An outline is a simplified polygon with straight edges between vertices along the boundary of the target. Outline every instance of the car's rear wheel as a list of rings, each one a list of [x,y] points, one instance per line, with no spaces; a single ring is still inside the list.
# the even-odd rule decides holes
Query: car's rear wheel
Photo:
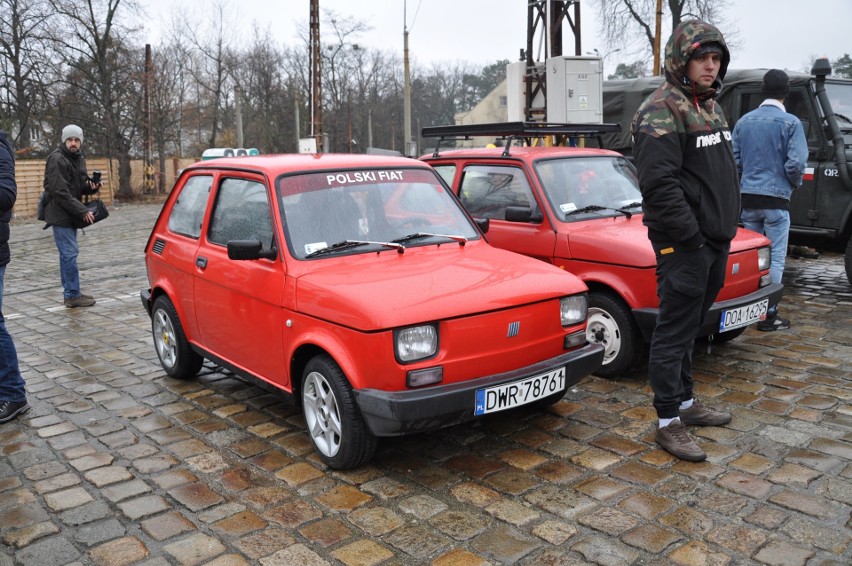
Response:
[[[602,366],[594,373],[599,376],[609,378],[618,376],[638,363],[644,344],[641,334],[628,308],[620,298],[608,292],[591,292],[589,296],[589,305],[586,335],[588,342],[604,345],[604,357]]]
[[[168,375],[180,379],[188,379],[196,376],[203,364],[203,357],[193,351],[186,337],[174,306],[168,297],[164,295],[155,300],[152,309],[152,335],[157,354],[161,364]]]
[[[377,446],[377,439],[368,429],[359,412],[350,386],[342,370],[330,356],[323,354],[311,359],[306,366],[302,376],[301,399],[309,435],[322,460],[332,469],[341,470],[357,467],[371,458]]]

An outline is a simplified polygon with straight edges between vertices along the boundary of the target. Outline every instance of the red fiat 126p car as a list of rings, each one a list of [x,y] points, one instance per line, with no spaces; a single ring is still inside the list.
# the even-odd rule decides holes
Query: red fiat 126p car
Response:
[[[602,364],[603,347],[586,342],[587,288],[578,278],[555,267],[489,245],[458,202],[430,167],[416,160],[395,157],[305,154],[217,159],[198,163],[183,171],[162,210],[145,249],[150,288],[142,291],[142,300],[151,317],[155,349],[168,376],[190,378],[199,371],[205,358],[250,380],[291,393],[303,408],[310,438],[325,464],[336,469],[352,468],[370,459],[379,437],[434,429],[525,404],[546,405],[558,401],[568,388]]]
[[[514,122],[509,123],[424,127],[423,134],[428,137],[507,136],[510,140],[505,148],[441,149],[421,158],[440,173],[474,218],[489,219],[488,241],[498,247],[530,256],[558,266],[580,277],[589,286],[589,317],[587,329],[588,341],[603,344],[606,350],[603,365],[595,374],[614,378],[637,365],[656,324],[659,303],[656,291],[656,259],[642,220],[642,197],[633,165],[619,153],[601,149],[561,146],[523,146],[526,140],[550,136],[589,140],[613,125],[601,124],[558,124]],[[725,283],[698,332],[718,342],[728,341],[743,333],[748,325],[765,318],[769,306],[778,303],[784,286],[769,282],[770,241],[764,236],[741,228],[732,242]]]

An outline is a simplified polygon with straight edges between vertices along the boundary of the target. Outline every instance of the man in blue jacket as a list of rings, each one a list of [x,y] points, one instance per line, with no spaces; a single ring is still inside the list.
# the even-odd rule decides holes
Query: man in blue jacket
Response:
[[[2,311],[3,284],[6,266],[10,260],[10,250],[8,242],[10,234],[9,222],[12,214],[12,209],[16,201],[17,189],[15,178],[14,154],[5,132],[0,131],[0,423],[8,422],[29,410],[27,401],[24,381],[20,373],[15,345],[6,327]]]
[[[718,28],[701,21],[681,21],[666,45],[665,82],[646,99],[637,111],[633,125],[634,153],[643,200],[643,220],[656,255],[657,293],[659,297],[659,310],[650,346],[648,370],[658,422],[655,440],[663,448],[680,459],[697,462],[706,459],[706,454],[686,431],[686,426],[719,426],[730,422],[732,414],[708,407],[695,398],[692,362],[694,342],[702,321],[723,285],[730,244],[738,229],[740,202],[736,165],[733,157],[728,126],[720,107],[715,100],[730,61],[730,52]]]
[[[790,224],[790,198],[793,190],[801,185],[808,155],[807,143],[800,119],[786,111],[783,103],[789,92],[789,78],[783,70],[771,69],[763,77],[761,94],[765,99],[758,108],[744,115],[737,123],[733,132],[733,147],[738,169],[741,175],[742,211],[741,218],[746,228],[765,235],[771,240],[771,256],[770,275],[772,283],[781,283],[787,249]],[[784,330],[790,328],[790,321],[777,315],[777,305],[773,305],[765,320],[757,323],[757,329],[763,331]]]

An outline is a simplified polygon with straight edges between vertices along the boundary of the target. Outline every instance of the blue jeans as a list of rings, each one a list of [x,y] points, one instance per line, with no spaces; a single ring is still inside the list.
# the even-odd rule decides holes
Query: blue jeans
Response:
[[[771,241],[771,254],[770,275],[772,283],[781,283],[784,269],[788,245],[790,224],[790,214],[788,210],[778,209],[742,209],[741,218],[745,228],[765,235]]]
[[[4,318],[2,314],[2,304],[3,284],[6,266],[0,266],[0,401],[22,402],[26,401],[25,383],[20,373],[15,345],[6,327]]]
[[[77,229],[69,227],[52,226],[53,234],[60,258],[60,270],[61,280],[64,290],[64,298],[69,299],[81,296],[80,289],[79,273],[77,263],[77,259],[79,251],[77,240]]]
[[[790,214],[788,210],[778,209],[742,209],[741,219],[745,228],[765,235],[771,241],[771,252],[770,275],[772,283],[781,283],[786,259],[788,245],[790,224]],[[769,318],[773,318],[777,313],[777,304],[770,307]]]

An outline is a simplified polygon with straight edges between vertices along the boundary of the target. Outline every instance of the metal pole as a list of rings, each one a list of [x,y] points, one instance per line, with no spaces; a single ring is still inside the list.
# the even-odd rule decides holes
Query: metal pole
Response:
[[[153,69],[151,45],[146,43],[145,50],[144,82],[143,87],[144,91],[143,96],[145,128],[145,157],[144,178],[145,192],[150,193],[154,191],[155,186],[154,179],[153,156],[153,134],[151,93]]]
[[[660,40],[661,32],[662,8],[662,0],[657,0],[656,17],[655,30],[654,47],[653,70],[654,77],[661,74],[660,65],[661,56],[660,52],[661,46],[661,38]]]
[[[409,60],[408,37],[407,22],[404,22],[404,129],[403,154],[411,157],[409,148],[411,139],[411,100],[410,83]],[[406,18],[404,4],[404,19]]]
[[[312,87],[312,113],[311,134],[316,141],[316,148],[319,153],[323,148],[322,119],[321,71],[320,32],[319,9],[318,0],[311,0],[310,9],[310,39],[311,61]]]

